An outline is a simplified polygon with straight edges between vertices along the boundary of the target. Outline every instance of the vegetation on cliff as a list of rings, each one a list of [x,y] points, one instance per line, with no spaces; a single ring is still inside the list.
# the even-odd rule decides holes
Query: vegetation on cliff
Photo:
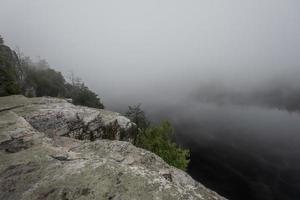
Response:
[[[3,39],[0,35],[0,96],[4,96],[12,94],[16,94],[20,93],[20,88],[18,80],[18,61],[15,52],[11,51],[9,47],[5,46],[4,43]]]
[[[28,97],[39,97],[44,96],[57,97],[72,98],[74,104],[97,108],[104,108],[97,94],[92,91],[81,81],[77,77],[76,81],[72,81],[69,84],[61,73],[51,68],[45,60],[40,60],[35,62],[29,57],[22,56],[21,54],[18,55],[7,46],[5,46],[2,38],[0,35],[0,79],[1,83],[0,88],[0,96],[5,96],[15,94],[22,94]]]
[[[129,106],[126,116],[133,122],[137,124],[137,137],[135,141],[135,145],[142,148],[146,149],[158,155],[169,164],[180,169],[185,170],[187,169],[189,161],[189,150],[184,149],[178,146],[174,141],[174,131],[170,122],[164,121],[157,125],[152,125],[145,115],[145,112],[141,109],[140,105]]]

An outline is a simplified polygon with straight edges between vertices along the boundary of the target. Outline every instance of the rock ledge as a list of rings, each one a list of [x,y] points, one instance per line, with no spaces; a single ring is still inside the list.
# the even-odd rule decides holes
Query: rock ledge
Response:
[[[184,172],[168,165],[160,158],[152,153],[134,146],[130,143],[134,137],[134,125],[126,118],[117,113],[107,111],[75,106],[61,99],[49,98],[38,98],[28,99],[21,96],[13,96],[0,99],[0,199],[24,200],[57,199],[105,199],[109,200],[156,199],[185,199],[224,200],[224,198],[213,192],[194,180]]]

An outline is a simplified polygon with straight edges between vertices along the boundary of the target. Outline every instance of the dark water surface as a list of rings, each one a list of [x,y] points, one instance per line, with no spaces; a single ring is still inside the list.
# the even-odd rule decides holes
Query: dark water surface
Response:
[[[245,107],[229,105],[220,105],[196,102],[198,103],[190,103],[168,106],[146,109],[151,118],[158,120],[163,119],[168,119],[172,121],[176,131],[176,138],[179,143],[185,147],[191,149],[191,160],[188,172],[193,178],[228,198],[234,200],[300,200],[300,115],[297,113],[291,113],[281,110],[257,107]]]

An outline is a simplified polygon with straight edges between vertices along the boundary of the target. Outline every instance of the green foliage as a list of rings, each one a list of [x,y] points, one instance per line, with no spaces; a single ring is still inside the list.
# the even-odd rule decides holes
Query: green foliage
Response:
[[[158,155],[169,164],[182,170],[186,170],[189,162],[188,158],[189,156],[189,151],[181,148],[175,143],[171,141],[173,134],[173,129],[171,125],[167,120],[158,125],[147,128],[145,131],[140,133],[137,138],[136,142],[136,146],[146,149]]]
[[[127,107],[129,108],[125,115],[133,122],[137,125],[137,137],[135,140],[135,145],[142,148],[146,149],[158,155],[169,164],[182,170],[186,170],[189,162],[189,151],[181,148],[174,142],[172,141],[174,132],[171,124],[167,121],[163,122],[156,126],[151,126],[150,122],[147,118],[144,111],[141,108],[141,104],[136,105]]]
[[[15,58],[15,53],[8,47],[4,45],[2,45],[0,41],[0,96],[5,96],[14,94],[18,94],[20,93],[20,89],[18,79],[18,61],[16,57]]]
[[[81,80],[76,78],[77,82],[72,80],[72,84],[67,83],[64,77],[61,73],[51,69],[49,65],[45,60],[41,59],[35,63],[28,57],[24,57],[19,51],[19,56],[7,46],[3,45],[4,41],[0,35],[0,96],[5,96],[15,94],[22,94],[28,97],[41,96],[61,97],[72,98],[74,104],[97,108],[104,108],[104,107],[97,95],[86,87],[83,82],[77,80]]]
[[[9,95],[18,94],[20,93],[20,88],[18,84],[17,79],[15,75],[16,74],[14,68],[9,68],[9,65],[11,64],[6,63],[8,64],[6,68],[2,67],[2,61],[0,57],[0,60],[0,96],[5,96]]]
[[[40,97],[41,96],[61,97],[68,98],[72,98],[72,100],[75,105],[79,105],[91,107],[103,109],[104,107],[97,95],[93,92],[80,81],[69,83],[67,83],[64,77],[61,73],[54,70],[49,67],[48,63],[44,60],[40,60],[36,63],[32,61],[29,57],[25,57],[21,59],[21,66],[23,74],[23,81],[22,86],[23,90],[23,94],[29,97],[36,96]]]
[[[97,95],[98,94],[96,94],[90,90],[82,83],[80,86],[72,86],[71,89],[72,90],[71,95],[72,100],[75,105],[80,105],[97,108],[99,109],[103,109],[104,107]]]
[[[59,97],[63,97],[65,93],[65,80],[61,73],[56,71],[52,69],[45,69],[31,68],[27,68],[26,71],[26,75],[27,75],[26,79],[28,84],[35,88],[36,94],[36,96],[46,96]]]
[[[150,125],[150,123],[146,117],[145,113],[144,112],[141,108],[141,104],[136,105],[130,106],[129,105],[128,110],[125,115],[127,117],[133,122],[137,125],[137,131],[136,135],[138,135],[139,132],[145,132],[146,128],[148,128]]]

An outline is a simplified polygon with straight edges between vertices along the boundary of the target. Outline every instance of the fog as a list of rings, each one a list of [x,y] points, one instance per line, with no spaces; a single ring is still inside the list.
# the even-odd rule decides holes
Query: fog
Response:
[[[296,160],[300,153],[297,148],[300,144],[299,130],[300,90],[300,2],[296,0],[249,0],[245,1],[233,0],[222,1],[212,0],[189,0],[185,1],[169,0],[160,0],[144,1],[140,0],[114,1],[90,0],[86,1],[64,0],[39,1],[35,0],[0,0],[0,34],[4,37],[5,43],[12,47],[18,47],[24,54],[34,58],[45,58],[53,68],[63,72],[66,77],[72,72],[83,80],[92,89],[97,92],[108,109],[124,112],[128,105],[141,103],[149,118],[155,122],[165,119],[170,120],[175,128],[177,140],[184,146],[191,149],[191,164],[188,172],[195,178],[224,195],[233,199],[299,199],[300,183],[299,164]]]
[[[67,74],[71,71],[86,81],[88,85],[102,96],[105,104],[110,107],[118,103],[127,102],[144,102],[150,99],[170,101],[172,99],[184,96],[191,90],[208,81],[216,80],[228,85],[248,86],[284,73],[288,76],[299,76],[300,50],[300,3],[295,0],[282,1],[278,0],[262,0],[240,1],[236,0],[220,1],[209,0],[205,1],[194,0],[184,1],[165,0],[161,1],[142,1],[138,0],[120,1],[66,1],[56,0],[46,1],[26,0],[2,0],[0,8],[0,21],[1,33],[5,39],[6,43],[13,47],[18,46],[25,54],[34,58],[39,56],[45,59],[55,68]]]

